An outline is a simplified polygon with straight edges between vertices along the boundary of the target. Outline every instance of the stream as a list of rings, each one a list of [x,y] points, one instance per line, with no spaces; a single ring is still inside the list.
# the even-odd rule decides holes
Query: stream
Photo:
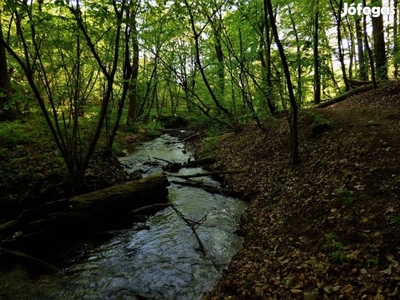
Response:
[[[89,245],[74,256],[61,263],[63,270],[60,274],[34,274],[20,267],[4,272],[0,272],[0,299],[125,299],[201,299],[204,293],[211,290],[221,276],[223,271],[228,265],[233,255],[241,249],[243,240],[235,234],[238,220],[246,205],[243,201],[218,194],[210,194],[201,189],[174,184],[169,187],[169,198],[177,211],[169,207],[148,218],[144,224],[134,224],[131,230],[126,230],[100,245],[94,246]],[[148,162],[158,162],[162,165],[166,164],[165,160],[179,163],[187,161],[191,154],[177,138],[165,134],[155,140],[144,143],[133,152],[120,160],[130,173],[140,169],[144,172],[143,177],[162,172],[160,165]],[[218,183],[209,177],[199,177],[194,179],[206,184],[218,186]],[[180,169],[179,175],[203,172],[200,168]],[[201,241],[201,245],[192,230],[182,217],[195,223],[196,233]],[[177,177],[168,176],[170,181],[185,181]],[[137,230],[137,226],[147,225],[148,230]],[[201,251],[204,246],[205,254]]]

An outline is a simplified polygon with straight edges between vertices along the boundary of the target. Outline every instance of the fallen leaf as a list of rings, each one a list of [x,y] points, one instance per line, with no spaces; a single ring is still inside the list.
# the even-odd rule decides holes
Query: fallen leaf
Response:
[[[353,286],[350,284],[347,285],[341,289],[341,293],[346,293],[344,294],[351,293],[353,290]]]

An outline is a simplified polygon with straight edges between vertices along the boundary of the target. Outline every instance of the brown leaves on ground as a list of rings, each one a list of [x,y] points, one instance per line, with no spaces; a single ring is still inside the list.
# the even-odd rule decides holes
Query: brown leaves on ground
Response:
[[[249,125],[239,135],[228,134],[221,138],[217,151],[221,161],[214,168],[218,170],[250,168],[250,174],[226,175],[226,184],[254,198],[243,216],[243,230],[246,234],[244,247],[234,258],[217,286],[204,298],[212,299],[398,299],[400,280],[400,198],[400,83],[394,83],[389,86],[365,93],[324,109],[301,110],[299,124],[301,165],[294,167],[290,166],[289,130],[285,119],[267,122],[269,128],[265,134],[253,125]],[[321,124],[329,124],[320,130],[312,129]]]

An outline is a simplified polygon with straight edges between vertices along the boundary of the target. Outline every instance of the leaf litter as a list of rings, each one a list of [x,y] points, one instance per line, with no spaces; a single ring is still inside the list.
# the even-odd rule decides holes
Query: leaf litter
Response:
[[[250,167],[249,174],[224,175],[224,184],[244,192],[251,201],[241,219],[245,240],[244,247],[234,258],[216,287],[203,298],[210,299],[398,299],[400,280],[400,198],[400,82],[394,82],[387,86],[352,97],[345,101],[322,109],[304,109],[299,115],[300,165],[294,167],[289,165],[290,157],[289,131],[285,118],[266,122],[267,132],[262,132],[253,124],[248,124],[241,133],[224,135],[217,147],[216,154],[220,159],[213,167],[214,171]],[[331,124],[316,134],[313,128],[325,122]]]

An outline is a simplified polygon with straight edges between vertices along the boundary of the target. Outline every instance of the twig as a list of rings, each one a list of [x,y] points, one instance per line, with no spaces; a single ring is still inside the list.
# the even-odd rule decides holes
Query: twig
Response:
[[[172,164],[174,163],[167,160],[161,158],[153,157],[153,159],[163,161],[169,163],[167,164]]]
[[[157,203],[155,204],[150,205],[142,207],[141,207],[137,209],[132,210],[133,215],[134,214],[138,214],[144,212],[142,211],[153,210],[158,210],[171,206],[171,203]]]
[[[196,231],[196,228],[194,227],[198,227],[198,225],[206,219],[206,216],[202,217],[203,218],[198,221],[193,221],[186,218],[183,215],[172,203],[171,206],[180,218],[190,227],[196,238],[200,248],[200,250],[203,254],[205,256],[210,260],[215,269],[219,271],[219,267],[216,264],[207,254],[204,246],[201,240]]]
[[[181,142],[185,142],[194,138],[201,135],[203,132],[198,132],[194,134],[183,139]]]

